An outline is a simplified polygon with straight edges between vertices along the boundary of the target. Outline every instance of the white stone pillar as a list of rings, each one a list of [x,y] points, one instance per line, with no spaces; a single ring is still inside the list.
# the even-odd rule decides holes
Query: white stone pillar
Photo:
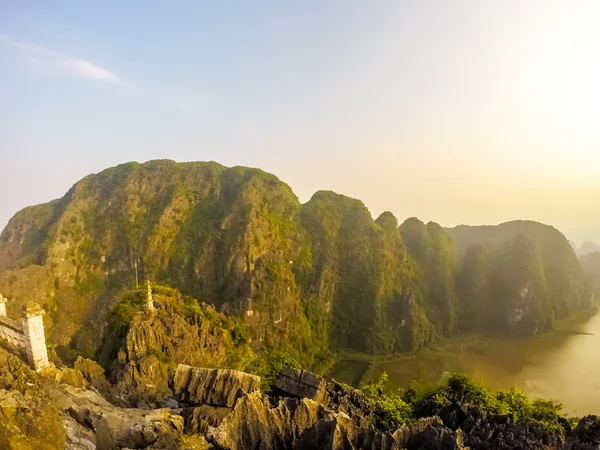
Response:
[[[6,312],[6,303],[8,299],[2,296],[2,294],[0,294],[0,316],[2,316],[6,317],[7,313]]]
[[[36,302],[30,302],[22,309],[23,327],[25,341],[25,345],[28,362],[33,369],[37,371],[49,365],[46,344],[43,321],[43,310]]]

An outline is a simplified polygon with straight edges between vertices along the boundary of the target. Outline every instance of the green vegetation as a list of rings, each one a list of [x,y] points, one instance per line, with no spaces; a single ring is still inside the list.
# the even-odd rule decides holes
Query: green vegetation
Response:
[[[106,328],[121,338],[126,322],[140,306],[135,298],[117,305],[123,294],[148,278],[157,284],[173,286],[184,295],[178,313],[191,322],[216,319],[216,311],[225,310],[234,322],[221,324],[240,348],[250,340],[264,352],[290,354],[304,365],[323,371],[338,350],[349,350],[382,356],[417,349],[458,332],[487,329],[528,335],[548,330],[574,310],[589,307],[591,291],[571,246],[556,229],[532,222],[513,222],[493,227],[458,227],[450,230],[412,217],[400,225],[391,212],[383,212],[375,221],[363,202],[328,191],[317,191],[307,203],[301,205],[289,186],[270,173],[243,167],[226,168],[216,163],[178,163],[162,160],[121,165],[80,180],[61,200],[24,209],[13,218],[0,236],[0,292],[21,302],[34,296],[51,311],[47,328],[53,342],[70,342],[70,351],[94,355],[102,346]],[[246,364],[249,356],[240,350],[235,364]],[[214,314],[201,304],[214,304]],[[589,285],[596,279],[586,272]]]
[[[539,424],[547,428],[564,433],[564,428],[559,420],[562,404],[548,400],[536,399],[532,401],[528,399],[524,393],[514,387],[506,391],[493,392],[487,389],[480,383],[463,374],[453,374],[448,379],[446,383],[425,398],[442,405],[449,402],[459,400],[465,403],[477,405],[492,414],[512,414],[515,421],[521,421]]]
[[[388,380],[387,375],[384,373],[376,383],[364,386],[362,389],[365,394],[368,401],[373,409],[374,419],[374,424],[376,428],[383,431],[390,430],[396,430],[402,425],[413,420],[414,416],[413,407],[410,403],[405,402],[400,393],[385,394],[383,389]]]
[[[547,428],[561,433],[565,432],[561,419],[561,404],[553,401],[539,399],[531,400],[527,398],[525,394],[514,387],[506,391],[493,392],[486,388],[480,383],[463,374],[453,374],[441,385],[428,392],[419,393],[413,389],[385,394],[384,387],[387,382],[387,376],[385,372],[375,383],[364,386],[362,390],[373,409],[376,429],[384,430],[397,429],[400,425],[411,422],[418,418],[418,412],[425,403],[439,408],[455,402],[480,407],[489,414],[511,414],[515,421],[519,421],[538,424]]]
[[[261,377],[261,385],[262,389],[269,391],[283,369],[286,367],[294,369],[302,369],[301,364],[294,358],[288,355],[275,352],[271,353],[266,353],[260,356],[256,357],[248,367],[247,371]]]

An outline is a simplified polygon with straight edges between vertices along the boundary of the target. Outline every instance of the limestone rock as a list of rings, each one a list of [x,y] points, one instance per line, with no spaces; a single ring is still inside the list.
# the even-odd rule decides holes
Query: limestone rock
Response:
[[[137,361],[153,352],[161,352],[174,360],[196,366],[211,366],[223,364],[226,359],[226,350],[228,341],[209,319],[201,317],[187,320],[176,311],[183,306],[183,300],[155,294],[156,299],[160,301],[161,309],[156,311],[156,314],[140,314],[133,319],[127,334],[124,351],[127,361]],[[203,304],[203,308],[214,310],[211,306]],[[120,361],[124,359],[120,354],[119,356]]]
[[[215,406],[233,407],[236,400],[245,393],[260,390],[260,377],[231,369],[215,369],[199,368],[178,364],[174,379],[174,394],[179,400],[198,404],[207,404]]]
[[[353,419],[360,429],[368,429],[373,428],[373,421],[372,417],[373,413],[372,408],[362,391],[358,390],[334,381],[327,383],[327,394],[329,401],[327,406],[337,412],[343,412]]]
[[[327,397],[327,383],[323,378],[311,372],[302,370],[296,370],[289,368],[284,368],[280,373],[278,378],[275,383],[275,387],[284,393],[301,398],[308,398],[316,401],[320,403],[326,403]]]
[[[74,387],[83,389],[86,387],[86,383],[82,373],[78,370],[69,368],[64,368],[56,372],[56,381],[59,383],[65,383]]]
[[[218,427],[209,427],[206,438],[221,449],[282,449],[292,448],[297,449],[328,448],[335,449],[350,448],[351,444],[356,438],[356,429],[353,422],[344,414],[334,414],[322,405],[310,399],[281,398],[272,404],[268,398],[259,392],[253,392],[239,399],[231,413],[224,418]]]
[[[67,413],[80,425],[94,432],[96,439],[96,443],[99,449],[127,448],[145,448],[160,441],[174,443],[183,432],[183,418],[167,409],[145,410],[130,408],[119,408],[112,405],[95,392],[91,391],[85,391],[66,385],[61,385],[50,393],[53,404]]]
[[[105,372],[103,368],[96,362],[90,359],[87,359],[79,356],[74,364],[74,369],[78,370],[82,373],[84,378],[95,388],[102,392],[104,392],[111,387],[108,383],[104,374]]]
[[[186,434],[195,434],[199,433],[204,434],[208,431],[209,427],[218,427],[222,421],[232,410],[232,408],[209,406],[211,405],[200,405],[202,406],[188,408],[184,409],[183,414],[185,425],[185,430]]]

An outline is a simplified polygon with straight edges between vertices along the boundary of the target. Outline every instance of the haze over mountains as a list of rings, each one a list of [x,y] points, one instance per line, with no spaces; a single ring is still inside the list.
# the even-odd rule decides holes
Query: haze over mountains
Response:
[[[600,252],[600,245],[598,245],[592,242],[587,241],[577,248],[576,249],[576,253],[581,256],[590,254],[596,252]]]
[[[60,199],[20,210],[0,234],[0,292],[10,298],[7,315],[15,317],[25,302],[35,300],[49,313],[44,318],[49,355],[55,366],[44,367],[42,376],[25,368],[19,358],[0,348],[0,403],[16,405],[21,412],[14,417],[0,407],[0,444],[16,449],[24,441],[56,448],[86,441],[89,448],[208,448],[207,441],[222,449],[271,448],[372,448],[393,449],[406,440],[406,448],[420,448],[426,438],[428,448],[464,448],[506,448],[497,437],[510,426],[515,439],[537,449],[541,442],[572,449],[570,442],[593,442],[597,427],[584,418],[585,433],[572,433],[556,402],[531,401],[515,389],[494,394],[459,374],[427,396],[408,390],[404,396],[383,393],[385,379],[357,390],[299,369],[322,373],[344,352],[360,352],[363,358],[415,350],[463,332],[490,332],[528,336],[549,331],[576,311],[589,310],[600,287],[600,252],[581,257],[581,264],[567,238],[553,227],[532,221],[515,221],[493,226],[463,226],[448,228],[412,217],[400,224],[390,211],[374,219],[362,201],[329,191],[318,191],[303,205],[288,186],[273,175],[257,169],[206,162],[177,163],[161,159],[144,163],[127,163],[81,179]],[[518,420],[495,419],[508,412]],[[461,410],[464,423],[455,420]],[[417,428],[401,428],[407,422]]]
[[[552,329],[557,321],[590,304],[591,294],[576,256],[565,237],[555,228],[533,222],[513,222],[491,227],[460,227],[449,229],[413,218],[401,224],[387,211],[374,220],[363,202],[329,191],[319,191],[302,205],[289,187],[274,176],[260,170],[241,167],[227,168],[216,163],[177,163],[161,160],[143,164],[127,163],[87,177],[76,184],[61,200],[26,208],[14,216],[0,236],[0,292],[18,300],[8,307],[16,311],[22,301],[34,297],[51,312],[48,325],[53,343],[93,355],[98,348],[103,328],[117,294],[135,285],[135,277],[173,286],[226,312],[243,317],[260,345],[283,348],[309,361],[332,348],[346,348],[380,355],[421,347],[461,329],[476,330],[490,327],[499,331],[532,334]]]

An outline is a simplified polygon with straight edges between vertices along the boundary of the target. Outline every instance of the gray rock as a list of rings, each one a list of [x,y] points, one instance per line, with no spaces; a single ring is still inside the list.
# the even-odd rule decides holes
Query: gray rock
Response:
[[[206,404],[216,406],[233,407],[237,399],[247,393],[260,390],[260,377],[231,369],[217,369],[197,368],[185,365],[179,364],[175,373],[173,390],[176,398],[181,401],[197,404]]]
[[[218,427],[226,416],[232,411],[232,408],[222,407],[218,407],[207,405],[203,405],[198,407],[193,407],[184,409],[183,414],[185,425],[185,434],[205,434],[210,427]]]
[[[253,392],[241,398],[235,405],[231,413],[224,418],[219,426],[209,428],[206,434],[208,441],[223,449],[312,449],[316,448],[339,449],[352,448],[352,444],[356,439],[356,428],[353,421],[347,415],[334,413],[315,401],[308,399],[283,398],[272,404],[267,397],[259,392]]]
[[[325,380],[319,376],[311,372],[302,370],[296,370],[288,368],[284,368],[279,375],[274,386],[285,394],[301,398],[308,398],[320,403],[326,403],[327,397],[327,384]]]
[[[174,414],[168,409],[144,410],[129,408],[119,408],[112,405],[94,391],[78,389],[68,385],[62,385],[49,393],[52,401],[56,407],[65,412],[81,426],[90,430],[95,434],[96,444],[99,449],[110,449],[127,447],[141,449],[152,445],[160,441],[166,443],[174,442],[182,435],[184,426],[182,417]]]

